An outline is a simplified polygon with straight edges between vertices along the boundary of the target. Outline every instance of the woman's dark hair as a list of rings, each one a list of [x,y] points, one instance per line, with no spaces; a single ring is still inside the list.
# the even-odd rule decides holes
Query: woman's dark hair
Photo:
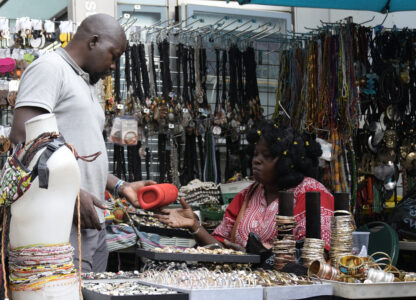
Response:
[[[302,134],[297,133],[294,129],[284,126],[280,126],[270,121],[262,121],[256,128],[252,128],[247,134],[247,139],[253,151],[256,143],[262,138],[266,142],[273,157],[280,157],[276,165],[277,182],[275,183],[282,189],[286,189],[294,187],[304,180],[304,176],[316,178],[318,171],[318,159],[322,153],[320,144],[315,141],[315,135],[306,133]]]

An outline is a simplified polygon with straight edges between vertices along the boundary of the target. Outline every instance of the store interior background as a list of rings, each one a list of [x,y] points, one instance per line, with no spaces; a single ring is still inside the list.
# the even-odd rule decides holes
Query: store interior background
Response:
[[[122,23],[132,19],[137,19],[127,32],[127,37],[135,26],[149,26],[158,22],[189,20],[188,24],[198,18],[202,18],[203,22],[194,22],[193,28],[214,23],[225,16],[229,16],[228,23],[236,19],[242,20],[226,28],[231,30],[245,22],[255,19],[255,26],[269,22],[279,27],[279,32],[255,43],[260,100],[264,110],[264,115],[270,118],[275,109],[277,80],[279,69],[279,49],[283,49],[286,45],[276,41],[280,34],[289,34],[293,32],[304,33],[321,26],[323,22],[334,23],[349,17],[356,23],[363,23],[367,26],[377,26],[384,21],[383,26],[389,28],[396,26],[400,28],[416,28],[416,19],[413,12],[395,12],[387,15],[375,12],[308,8],[296,8],[260,5],[240,5],[237,1],[213,0],[124,0],[120,1],[112,0],[3,0],[0,4],[0,15],[11,19],[10,27],[14,27],[14,18],[26,16],[35,19],[50,19],[58,21],[71,20],[78,24],[88,15],[96,13],[107,13],[119,19]],[[208,100],[211,104],[215,104],[215,94],[216,80],[213,66],[210,71],[209,65],[215,66],[215,54],[213,49],[208,49],[208,71],[207,90]],[[157,136],[149,138],[149,143],[152,153],[151,178],[157,180],[158,175],[157,144]],[[3,111],[1,125],[10,125],[13,119],[11,114]],[[121,81],[122,97],[125,97],[123,69],[124,65],[124,55],[121,59]],[[219,137],[217,144],[223,154],[225,150],[225,139]],[[112,170],[113,146],[108,144],[110,170]],[[398,188],[398,196],[402,195],[399,181]],[[225,158],[222,154],[221,165],[225,165]],[[171,70],[175,70],[175,62],[171,62]],[[176,81],[174,72],[171,80]],[[248,28],[244,25],[241,29]]]
[[[255,43],[260,100],[266,117],[270,117],[275,110],[277,79],[279,68],[279,49],[286,47],[273,39],[280,34],[287,34],[291,32],[307,32],[322,25],[322,22],[334,23],[349,17],[356,23],[367,22],[365,26],[377,26],[384,21],[383,26],[390,28],[394,26],[401,28],[416,28],[416,20],[413,12],[397,12],[388,14],[387,19],[384,14],[375,12],[308,8],[296,8],[260,5],[240,5],[237,1],[213,0],[125,0],[121,1],[111,0],[3,0],[0,4],[0,15],[11,19],[10,27],[14,27],[14,18],[27,16],[33,19],[50,19],[58,21],[71,20],[77,25],[88,15],[96,13],[106,13],[114,16],[122,22],[135,18],[135,22],[127,34],[136,26],[149,26],[158,22],[185,20],[193,16],[204,20],[193,24],[193,28],[214,23],[225,16],[229,17],[229,23],[236,19],[242,20],[226,28],[231,31],[237,26],[247,21],[254,20],[256,25],[268,22],[276,25],[280,32],[265,39]],[[151,175],[153,179],[157,180],[158,174],[157,149],[157,136],[149,138],[149,143],[152,153]],[[208,67],[207,94],[209,103],[215,104],[215,72]],[[208,65],[215,66],[215,54],[213,49],[208,49]],[[1,125],[11,124],[12,116],[3,112]],[[121,67],[121,75],[122,97],[125,97],[123,68],[124,60],[122,56]],[[108,143],[109,166],[112,171],[113,146]],[[216,142],[223,154],[225,150],[225,139],[220,138]],[[221,165],[225,165],[225,158],[222,154]],[[399,181],[398,190],[398,195],[402,194]],[[175,63],[171,63],[171,69],[175,70]],[[192,17],[187,23],[193,22]],[[176,81],[173,73],[172,80]],[[241,29],[248,28],[244,25]]]

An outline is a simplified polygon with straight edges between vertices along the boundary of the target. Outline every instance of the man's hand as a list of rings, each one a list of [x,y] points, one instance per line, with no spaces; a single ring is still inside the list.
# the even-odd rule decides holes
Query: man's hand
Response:
[[[81,189],[80,192],[80,207],[81,223],[81,227],[87,229],[93,229],[102,230],[101,225],[98,216],[96,212],[95,207],[96,206],[102,209],[108,208],[100,202],[96,197],[89,193]],[[77,212],[78,214],[77,205],[77,200],[76,202],[74,212],[73,223],[76,224],[78,223],[78,219]]]
[[[135,207],[140,208],[140,205],[138,199],[137,193],[140,188],[151,185],[156,184],[156,182],[154,181],[148,180],[146,181],[142,181],[130,182],[132,183],[127,182],[123,183],[120,187],[118,193],[123,196]]]
[[[179,209],[164,209],[160,210],[161,214],[155,214],[156,218],[163,223],[175,228],[185,228],[190,229],[194,232],[200,226],[191,208],[185,201],[183,198],[180,198],[180,202],[183,208]]]

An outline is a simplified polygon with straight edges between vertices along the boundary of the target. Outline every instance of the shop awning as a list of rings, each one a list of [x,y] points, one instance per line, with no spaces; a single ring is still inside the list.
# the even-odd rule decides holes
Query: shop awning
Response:
[[[260,4],[265,5],[288,6],[301,7],[320,8],[337,9],[360,10],[375,11],[384,13],[388,12],[416,10],[416,0],[237,0],[241,4]]]

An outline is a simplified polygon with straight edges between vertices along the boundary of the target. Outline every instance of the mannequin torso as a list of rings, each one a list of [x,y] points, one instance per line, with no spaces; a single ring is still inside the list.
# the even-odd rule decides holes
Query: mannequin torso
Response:
[[[30,187],[18,200],[11,205],[11,214],[9,238],[11,249],[30,245],[41,244],[47,245],[68,243],[69,239],[75,202],[80,186],[80,173],[76,159],[69,147],[63,146],[54,152],[47,162],[49,173],[49,184],[47,189],[39,189],[39,177],[35,178]],[[79,299],[77,282],[63,286],[65,279],[45,284],[39,291],[13,291],[13,300],[62,299]],[[44,114],[31,119],[25,123],[26,129],[26,142],[27,142],[45,132],[58,132],[55,116],[51,114]],[[28,166],[31,171],[38,158],[45,149],[41,149],[34,157]]]

